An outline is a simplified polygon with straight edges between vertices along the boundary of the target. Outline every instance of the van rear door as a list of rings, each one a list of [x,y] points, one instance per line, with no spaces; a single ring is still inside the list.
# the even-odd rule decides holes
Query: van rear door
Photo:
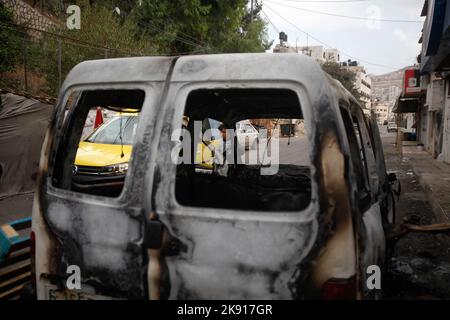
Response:
[[[302,269],[319,233],[317,215],[319,208],[311,172],[309,143],[310,137],[300,107],[298,86],[290,84],[266,84],[234,87],[210,81],[207,87],[189,87],[173,84],[169,92],[165,119],[158,149],[162,152],[157,161],[154,174],[151,210],[155,225],[162,224],[161,243],[149,250],[149,291],[152,299],[277,299],[300,298],[305,293],[301,285],[309,273]],[[213,118],[225,123],[228,129],[235,128],[235,123],[241,120],[266,117],[273,136],[273,141],[277,141],[278,123],[277,118],[288,119],[297,124],[298,135],[279,141],[280,154],[279,167],[273,172],[261,176],[261,170],[267,166],[242,164],[229,167],[228,177],[214,172],[205,173],[189,163],[174,163],[173,156],[181,154],[175,147],[177,138],[182,134],[176,129],[181,128],[183,116],[190,119],[184,132],[194,133],[189,145],[195,146],[195,121],[199,122],[198,129],[205,118]],[[183,148],[182,153],[185,157],[189,150]],[[244,150],[248,154],[256,150]]]
[[[156,120],[172,58],[143,58],[86,62],[75,68],[69,76],[63,89],[62,102],[52,122],[41,162],[42,180],[39,191],[38,202],[33,211],[33,230],[36,236],[36,272],[38,299],[87,299],[108,298],[147,299],[147,278],[146,280],[148,260],[145,248],[145,235],[147,216],[145,211],[143,194],[150,189],[145,183],[144,177],[155,154],[151,148]],[[74,164],[79,142],[83,140],[84,130],[92,131],[95,114],[101,111],[106,122],[114,118],[114,124],[119,130],[109,130],[101,144],[89,143],[89,148],[85,148],[84,155],[96,158],[102,157],[103,166],[86,165],[81,168]],[[74,177],[83,174],[83,186],[74,184]],[[68,286],[79,277],[80,288]],[[108,70],[114,70],[116,76],[112,79]],[[138,77],[145,78],[148,82],[142,80],[131,81]],[[131,151],[131,161],[127,162],[129,149]],[[118,154],[109,158],[112,149]],[[142,68],[144,62],[147,67],[144,73]],[[107,155],[102,151],[109,149]],[[87,86],[83,81],[91,82]]]

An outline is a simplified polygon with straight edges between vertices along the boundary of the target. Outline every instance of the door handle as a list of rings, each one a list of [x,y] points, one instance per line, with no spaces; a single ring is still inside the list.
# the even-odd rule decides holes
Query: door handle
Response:
[[[149,221],[148,221],[145,228],[144,245],[146,248],[151,249],[160,249],[162,245],[162,240],[164,228],[163,225],[160,221],[156,220],[151,220]]]
[[[162,254],[166,256],[172,256],[178,254],[182,246],[181,241],[172,235],[170,233],[161,221],[157,220],[151,220],[147,222],[146,227],[144,241],[144,246],[149,249],[160,249]]]

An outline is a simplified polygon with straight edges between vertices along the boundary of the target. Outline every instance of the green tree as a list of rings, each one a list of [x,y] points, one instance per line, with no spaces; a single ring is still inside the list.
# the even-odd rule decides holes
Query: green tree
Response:
[[[63,24],[51,31],[61,36],[61,52],[62,80],[75,65],[83,61],[88,60],[117,57],[132,56],[152,55],[157,53],[157,46],[147,39],[143,39],[143,35],[137,35],[134,22],[129,19],[122,19],[115,13],[111,10],[103,6],[97,5],[90,5],[84,1],[77,1],[81,8],[81,30],[70,30]],[[59,81],[58,60],[59,44],[56,36],[46,35],[31,48],[35,70],[37,70],[44,75],[48,83],[47,91],[52,94],[57,94]]]
[[[14,26],[11,13],[0,1],[0,68],[0,72],[13,71],[18,61],[21,56],[22,48],[22,44],[24,35]]]
[[[259,16],[260,5],[258,2],[254,14],[254,21],[250,21],[249,15],[248,0],[187,0],[181,1],[165,0],[156,1],[148,0],[142,0],[141,6],[136,5],[131,14],[138,26],[139,30],[143,30],[148,37],[158,43],[162,54],[167,53],[204,52],[208,53],[231,52],[262,52],[270,45],[266,39],[266,26],[264,22]]]
[[[326,62],[321,65],[323,70],[335,79],[341,82],[344,87],[358,100],[360,99],[361,95],[355,86],[355,82],[356,74],[350,70],[343,67],[339,64],[334,62]]]
[[[251,20],[251,12],[247,5],[248,1],[243,1],[243,16],[239,15],[236,23],[238,30],[243,32],[236,32],[236,29],[231,28],[228,33],[224,31],[223,38],[217,46],[219,52],[264,52],[272,46],[273,41],[268,41],[267,34],[267,27],[265,21],[261,19],[259,14],[262,9],[262,4],[255,0],[254,2],[253,15],[253,20]],[[219,11],[217,15],[222,15]]]

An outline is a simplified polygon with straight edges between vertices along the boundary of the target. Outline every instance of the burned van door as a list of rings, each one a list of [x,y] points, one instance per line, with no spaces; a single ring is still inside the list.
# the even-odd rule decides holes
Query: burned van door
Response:
[[[362,219],[364,228],[360,246],[363,250],[360,263],[360,270],[362,281],[364,296],[370,297],[381,291],[371,291],[367,286],[368,271],[370,266],[376,266],[382,269],[384,264],[385,244],[385,237],[382,220],[378,187],[379,181],[376,161],[371,141],[370,134],[361,109],[357,109],[352,111],[355,124],[355,129],[361,142],[361,158],[367,171],[368,184],[370,187],[372,200],[369,206],[362,210]]]
[[[39,298],[44,299],[118,298],[143,299],[147,298],[146,279],[147,258],[143,247],[146,219],[142,204],[143,176],[149,155],[148,148],[155,116],[155,99],[161,86],[155,84],[150,92],[146,86],[135,85],[109,89],[92,87],[82,89],[80,98],[67,117],[66,122],[53,128],[53,138],[55,142],[50,155],[48,178],[44,180],[40,192],[40,202],[48,233],[55,239],[46,257],[39,257],[40,252],[35,252],[39,259],[37,279]],[[121,127],[108,129],[108,134],[98,143],[90,138],[83,139],[83,130],[92,129],[90,122],[86,124],[92,110],[94,116],[98,108],[105,108],[104,115],[112,117],[109,121]],[[119,192],[109,193],[98,193],[97,188],[74,188],[73,177],[80,172],[72,168],[83,166],[76,161],[82,161],[86,179],[94,179],[92,183],[107,182],[122,180]],[[79,271],[81,286],[76,292],[68,290],[66,281],[74,268]],[[125,118],[124,111],[127,117],[140,117],[132,121],[137,125],[127,129],[132,120]],[[109,190],[109,184],[104,184],[100,190]],[[39,234],[35,235],[39,242]]]
[[[388,184],[387,177],[385,162],[383,147],[382,142],[379,131],[378,126],[375,119],[371,117],[368,118],[370,134],[375,155],[376,164],[377,166],[377,170],[380,182],[380,189],[383,193],[385,191],[384,186]]]
[[[378,126],[376,122],[375,118],[371,117],[368,119],[370,132],[375,153],[375,157],[377,165],[377,170],[379,178],[379,187],[378,194],[385,232],[390,230],[395,222],[395,199],[389,183],[386,168],[383,146]]]
[[[249,85],[232,88],[223,84],[216,84],[217,90],[211,87],[178,92],[175,84],[170,87],[175,93],[168,93],[168,106],[176,106],[175,110],[169,110],[163,127],[173,130],[163,130],[158,148],[167,150],[157,163],[155,168],[152,201],[155,205],[154,224],[161,223],[163,229],[160,245],[149,250],[149,297],[157,299],[284,299],[301,298],[305,293],[303,282],[306,278],[305,264],[319,233],[318,217],[319,207],[309,158],[307,164],[281,163],[276,174],[260,176],[261,165],[237,165],[229,168],[228,174],[199,172],[192,164],[174,164],[170,154],[178,154],[166,146],[175,146],[172,140],[174,131],[181,127],[183,116],[190,119],[186,130],[194,132],[195,120],[199,121],[198,130],[201,131],[201,120],[210,117],[222,122],[228,128],[234,128],[233,124],[243,119],[259,119],[267,117],[275,121],[266,121],[272,130],[277,124],[276,118],[289,119],[303,119],[298,94],[293,85],[284,90],[278,82],[277,86],[252,89]],[[297,137],[289,137],[280,141],[280,150],[288,150],[295,154],[294,148],[306,146],[302,153],[310,154],[310,135],[299,133]],[[299,132],[309,127],[298,121]],[[191,146],[198,145],[192,137]]]

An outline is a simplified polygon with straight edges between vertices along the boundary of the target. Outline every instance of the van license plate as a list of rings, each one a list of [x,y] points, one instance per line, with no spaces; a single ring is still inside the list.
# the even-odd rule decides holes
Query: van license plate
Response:
[[[104,296],[86,293],[78,290],[73,290],[65,289],[61,290],[54,286],[46,286],[46,292],[45,290],[47,300],[110,300],[114,298]]]

